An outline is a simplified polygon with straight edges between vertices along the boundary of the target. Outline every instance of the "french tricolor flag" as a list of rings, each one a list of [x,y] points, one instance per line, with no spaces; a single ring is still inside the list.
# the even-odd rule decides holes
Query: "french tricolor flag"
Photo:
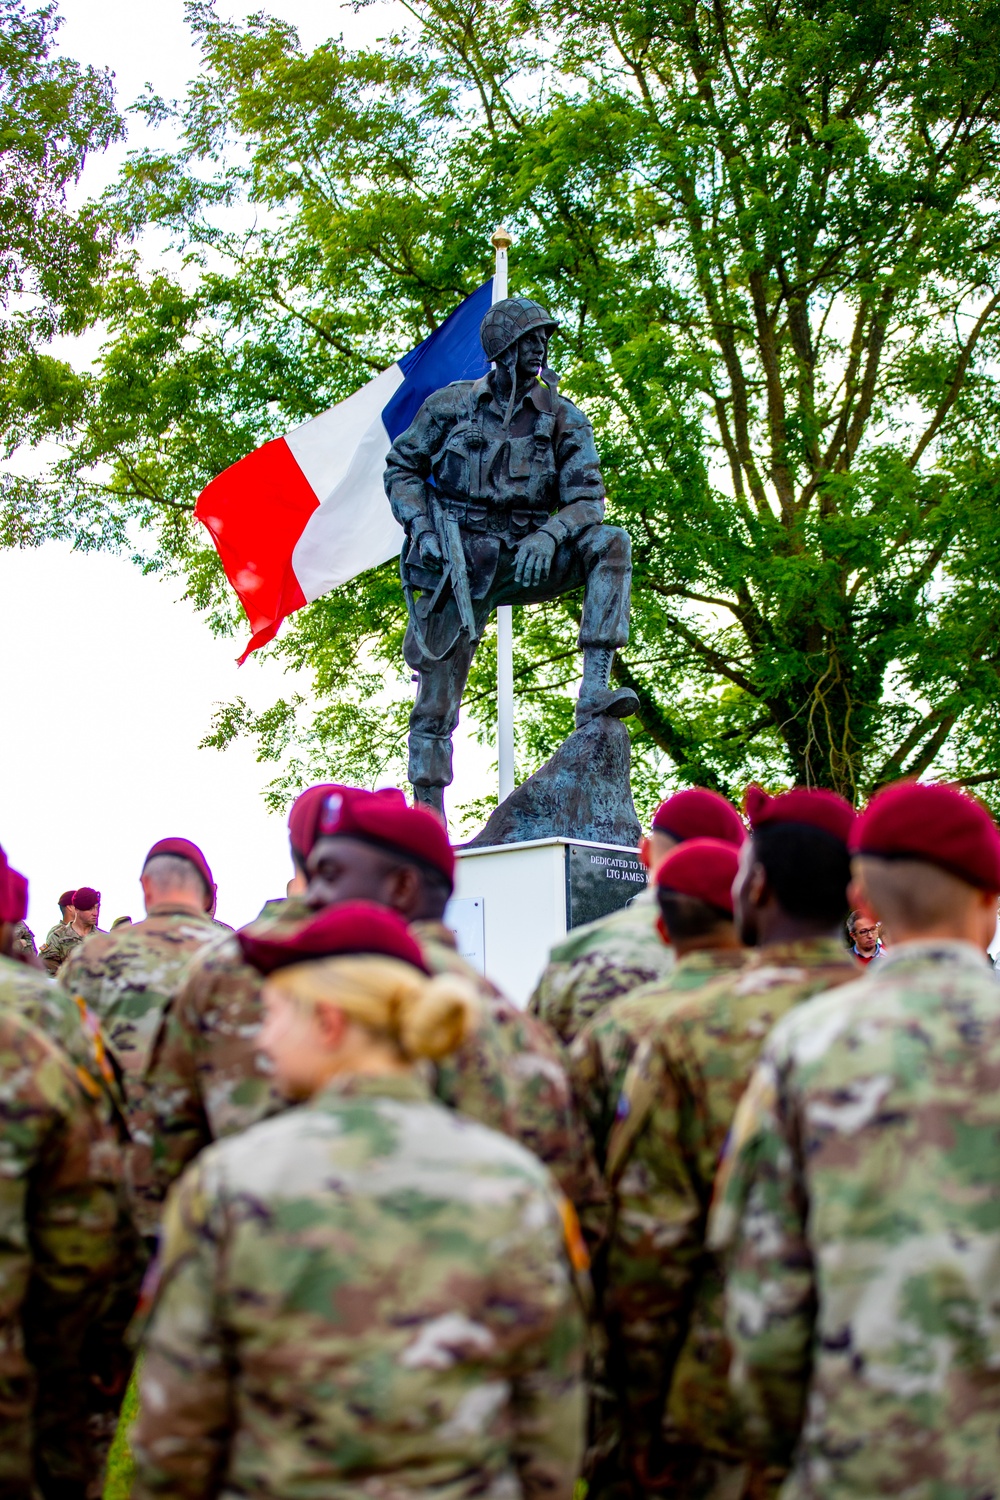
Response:
[[[399,553],[404,535],[390,509],[382,484],[386,455],[391,444],[408,427],[428,394],[456,380],[479,378],[490,369],[479,340],[479,327],[492,302],[492,278],[464,301],[432,335],[337,406],[247,455],[212,481],[199,496],[194,513],[210,532],[227,577],[244,606],[253,635],[239,662],[273,638],[285,616]]]

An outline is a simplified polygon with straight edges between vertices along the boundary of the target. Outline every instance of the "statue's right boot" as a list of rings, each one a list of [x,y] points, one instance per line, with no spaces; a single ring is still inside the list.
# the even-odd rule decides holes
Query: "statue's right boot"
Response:
[[[414,784],[413,789],[413,805],[425,808],[438,816],[443,824],[447,827],[447,822],[444,805],[444,786],[435,784],[429,785]]]
[[[593,719],[602,715],[622,719],[639,712],[639,701],[634,691],[626,687],[611,688],[609,682],[614,650],[608,647],[584,647],[584,674],[576,709],[575,722],[578,729]]]

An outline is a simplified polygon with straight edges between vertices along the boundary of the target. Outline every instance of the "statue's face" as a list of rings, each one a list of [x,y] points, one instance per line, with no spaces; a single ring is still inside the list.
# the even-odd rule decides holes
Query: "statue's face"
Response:
[[[533,329],[519,339],[516,346],[516,365],[518,377],[524,378],[535,375],[545,363],[549,339],[547,333],[542,329]]]

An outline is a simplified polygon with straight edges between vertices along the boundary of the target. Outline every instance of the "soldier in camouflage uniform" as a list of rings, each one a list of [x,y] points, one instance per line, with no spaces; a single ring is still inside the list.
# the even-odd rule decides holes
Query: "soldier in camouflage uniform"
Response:
[[[594,1015],[613,1000],[631,990],[667,978],[674,962],[674,954],[659,932],[655,894],[652,885],[622,909],[574,931],[551,950],[549,961],[527,1006],[568,1045]],[[718,794],[695,787],[675,794],[658,807],[650,835],[641,841],[640,854],[653,880],[659,863],[673,847],[687,839],[699,837],[717,838],[740,847],[746,831],[735,809]]]
[[[689,996],[714,981],[732,977],[746,961],[747,951],[741,946],[733,921],[732,887],[737,872],[739,853],[735,846],[711,839],[693,839],[675,847],[657,867],[655,888],[661,923],[676,960],[667,977],[624,994],[599,1011],[581,1031],[570,1048],[570,1072],[576,1098],[593,1143],[598,1166],[604,1167],[608,1142],[628,1069],[643,1040],[658,1028],[661,1016],[679,996]]]
[[[153,1177],[152,1158],[158,1147],[146,1093],[145,1076],[162,1019],[180,987],[192,958],[227,932],[209,914],[215,906],[215,885],[201,849],[186,839],[166,839],[154,844],[145,858],[141,880],[147,915],[144,921],[94,936],[74,950],[59,971],[58,986],[99,1020],[122,1089],[124,1110],[129,1129],[128,1172],[136,1219],[144,1236],[154,1236],[157,1230],[162,1194]]]
[[[60,897],[57,903],[60,910],[60,920],[49,929],[44,940],[46,944],[51,941],[55,933],[64,927],[72,925],[75,914],[75,909],[72,904],[76,889],[64,892]]]
[[[721,978],[731,976],[745,961],[746,951],[740,946],[733,922],[731,891],[740,858],[736,847],[718,840],[693,839],[675,847],[657,867],[656,888],[661,923],[678,959],[667,978],[624,994],[596,1014],[575,1039],[569,1053],[575,1096],[592,1140],[599,1165],[604,1166],[608,1140],[630,1063],[644,1038],[655,1030],[663,1013],[676,1001],[690,996]],[[625,1496],[636,1491],[635,1478],[622,1451],[622,1413],[617,1385],[623,1365],[621,1351],[607,1349],[607,1330],[601,1321],[604,1263],[599,1255],[594,1270],[598,1321],[604,1334],[599,1358],[595,1360],[590,1398],[590,1441],[586,1470],[590,1496]]]
[[[734,1123],[718,1183],[710,1237],[727,1256],[726,1323],[733,1347],[731,1382],[746,1417],[745,1440],[765,1461],[791,1467],[782,1500],[864,1500],[877,1496],[990,1500],[1000,1494],[1000,1325],[997,1308],[1000,1225],[1000,990],[984,953],[994,934],[1000,878],[1000,839],[987,811],[954,788],[908,783],[876,795],[854,832],[855,904],[890,927],[894,946],[853,985],[794,1009],[770,1036]]]
[[[796,790],[771,799],[753,787],[746,803],[753,837],[744,847],[733,892],[739,936],[756,951],[741,969],[665,1006],[630,1067],[607,1150],[606,1172],[613,1199],[613,1221],[603,1280],[603,1309],[611,1342],[613,1387],[622,1392],[625,1451],[639,1484],[688,1500],[733,1500],[770,1493],[770,1475],[746,1465],[726,1378],[728,1352],[722,1332],[722,1287],[717,1268],[704,1252],[706,1219],[717,1160],[739,1100],[768,1031],[788,1010],[820,991],[848,983],[858,972],[840,939],[850,875],[846,841],[855,815],[833,792]]]
[[[101,931],[98,926],[100,899],[100,893],[92,887],[81,887],[73,894],[73,920],[50,931],[40,952],[39,956],[50,973],[56,974],[71,952],[92,933]]]
[[[140,1416],[131,1436],[139,1473],[133,1499],[205,1500],[220,1494],[281,1495],[285,1499],[422,1495],[571,1500],[581,1452],[583,1324],[571,1258],[580,1252],[571,1219],[539,1163],[520,1146],[442,1107],[431,1095],[416,1064],[443,1056],[458,1043],[475,1010],[473,991],[451,976],[428,978],[423,954],[398,918],[381,908],[350,903],[321,915],[311,933],[333,958],[310,963],[290,944],[265,990],[268,1017],[263,1037],[284,1090],[302,1106],[210,1148],[185,1174],[169,1201],[140,1383]]]
[[[549,1166],[571,1200],[578,1205],[592,1243],[599,1241],[604,1223],[604,1193],[572,1101],[570,1085],[558,1044],[539,1023],[524,1015],[459,957],[453,936],[441,921],[453,880],[454,857],[442,826],[428,812],[407,808],[401,793],[369,793],[333,785],[302,794],[290,819],[296,866],[309,868],[309,896],[273,903],[246,932],[254,939],[295,930],[317,910],[353,898],[375,900],[410,919],[432,971],[460,973],[475,985],[484,1006],[475,1032],[437,1072],[435,1090],[441,1101],[525,1143]],[[190,1158],[211,1140],[245,1127],[284,1106],[256,1045],[260,1022],[260,979],[234,939],[220,943],[195,963],[158,1039],[148,1076],[158,1118],[159,1182],[162,1191]],[[346,806],[366,827],[333,824]],[[336,805],[332,816],[326,806],[332,797]]]
[[[33,1482],[46,1500],[82,1500],[99,1476],[103,1454],[95,1436],[95,1421],[106,1407],[120,1403],[129,1364],[122,1339],[138,1290],[142,1262],[125,1203],[120,1146],[69,1061],[41,1032],[8,1010],[0,1010],[0,1348],[0,1493],[15,1500],[33,1500]]]
[[[126,1209],[119,1144],[106,1118],[106,1099],[83,1066],[77,1066],[17,1010],[39,1008],[36,994],[22,1007],[26,989],[52,989],[46,980],[9,956],[16,922],[22,920],[27,902],[27,880],[11,869],[0,850],[0,1137],[0,1492],[11,1500],[82,1500],[99,1479],[102,1454],[94,1436],[94,1424],[120,1401],[129,1362],[123,1344],[124,1328],[134,1304],[141,1269],[138,1244]]]

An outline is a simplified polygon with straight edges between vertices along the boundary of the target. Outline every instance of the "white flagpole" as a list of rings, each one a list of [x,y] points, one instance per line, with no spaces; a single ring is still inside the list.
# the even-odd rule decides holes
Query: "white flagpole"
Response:
[[[513,792],[515,784],[514,745],[513,635],[512,620],[512,605],[502,605],[497,608],[497,719],[499,798],[501,802]],[[495,250],[495,271],[493,283],[493,304],[508,296],[508,249],[512,242],[511,235],[500,226],[494,233],[491,240]]]

